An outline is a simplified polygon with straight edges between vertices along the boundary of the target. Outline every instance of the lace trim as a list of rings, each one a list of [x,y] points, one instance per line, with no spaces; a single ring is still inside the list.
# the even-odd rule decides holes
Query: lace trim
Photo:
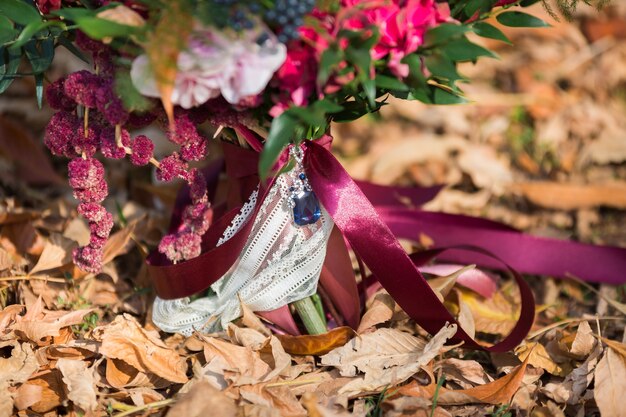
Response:
[[[207,332],[218,330],[240,315],[239,298],[254,311],[269,311],[311,295],[316,291],[320,272],[325,258],[327,241],[333,226],[332,219],[322,207],[322,216],[316,224],[298,227],[293,221],[293,214],[286,197],[294,179],[287,173],[279,176],[263,202],[241,254],[229,272],[211,287],[216,294],[191,301],[187,299],[169,300],[155,299],[152,321],[164,331],[191,334],[194,329]],[[258,198],[258,187],[218,241],[219,246],[232,237],[250,218]]]

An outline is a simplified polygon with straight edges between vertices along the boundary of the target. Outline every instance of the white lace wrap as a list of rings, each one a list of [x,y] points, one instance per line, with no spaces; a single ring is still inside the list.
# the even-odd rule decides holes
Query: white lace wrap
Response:
[[[242,252],[228,273],[211,286],[216,295],[192,300],[188,298],[164,300],[157,297],[154,303],[152,317],[155,324],[164,331],[189,335],[195,330],[206,332],[216,331],[240,316],[240,300],[254,311],[269,311],[314,294],[325,257],[327,242],[333,226],[332,220],[322,206],[322,217],[314,224],[300,227],[294,223],[292,209],[288,205],[289,188],[294,181],[288,172],[279,176],[263,202]],[[218,246],[229,240],[250,218],[258,199],[258,189],[251,196],[218,242]]]

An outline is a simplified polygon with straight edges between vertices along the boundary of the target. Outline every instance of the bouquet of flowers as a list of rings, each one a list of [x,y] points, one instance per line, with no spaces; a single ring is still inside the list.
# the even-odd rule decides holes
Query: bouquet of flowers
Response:
[[[341,233],[393,296],[404,287],[383,280],[375,259],[377,248],[360,246],[353,229],[373,227],[387,242],[381,241],[402,264],[409,259],[377,215],[361,197],[368,187],[357,189],[328,152],[331,123],[348,122],[379,110],[390,96],[433,104],[453,104],[465,102],[459,83],[468,81],[457,70],[458,63],[496,55],[472,40],[472,35],[509,42],[497,25],[520,27],[547,27],[543,21],[519,10],[538,0],[270,0],[248,1],[226,0],[119,1],[99,0],[3,0],[0,4],[0,93],[18,76],[34,76],[39,103],[44,99],[56,112],[46,129],[45,144],[54,155],[69,158],[68,175],[80,213],[89,223],[91,238],[89,244],[74,250],[74,263],[88,273],[98,273],[102,267],[103,247],[114,224],[113,217],[101,204],[108,194],[102,158],[119,159],[127,157],[133,165],[153,165],[159,181],[183,180],[188,184],[178,202],[170,232],[164,237],[150,261],[157,289],[155,320],[164,330],[188,333],[215,317],[213,328],[240,315],[240,301],[259,311],[278,311],[289,303],[296,303],[310,332],[321,332],[314,296],[320,274],[333,273],[328,257],[350,262]],[[217,169],[200,169],[195,162],[206,159],[208,138],[201,132],[204,125],[211,124],[226,148],[227,172],[240,197],[226,214],[212,201]],[[91,70],[81,70],[48,84],[44,74],[51,65],[56,47],[64,47],[90,64]],[[358,293],[354,282],[341,294],[343,280],[329,296],[348,324],[354,324],[354,304],[358,314]],[[178,150],[157,161],[152,139],[131,132],[151,124],[159,126]],[[527,289],[522,291],[524,306],[516,337],[524,335],[532,320],[532,296]],[[452,319],[439,302],[440,318],[423,327],[431,330]],[[410,314],[438,303],[431,290],[424,306],[404,307]],[[27,74],[17,73],[23,57],[33,69]],[[211,291],[192,301],[189,297],[211,286]],[[411,263],[416,278],[424,280]],[[294,328],[283,320],[282,329]]]

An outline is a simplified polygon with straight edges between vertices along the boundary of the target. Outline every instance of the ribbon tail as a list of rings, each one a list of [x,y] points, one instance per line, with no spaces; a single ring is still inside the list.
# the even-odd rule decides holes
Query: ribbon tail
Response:
[[[531,290],[519,274],[514,274],[520,289],[522,305],[520,319],[512,332],[499,343],[490,347],[481,346],[463,330],[455,319],[442,304],[389,228],[381,219],[375,209],[358,186],[330,152],[314,142],[308,140],[304,163],[308,178],[320,200],[353,249],[363,260],[389,293],[412,318],[427,331],[434,334],[448,323],[455,323],[459,327],[454,340],[465,342],[465,347],[500,352],[509,350],[521,342],[531,327],[534,316],[534,300]]]

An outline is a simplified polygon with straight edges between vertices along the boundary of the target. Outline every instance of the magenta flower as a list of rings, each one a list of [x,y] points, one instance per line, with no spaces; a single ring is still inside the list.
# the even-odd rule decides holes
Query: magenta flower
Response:
[[[167,258],[173,262],[179,262],[185,260],[194,258],[200,255],[201,251],[201,237],[195,233],[189,232],[185,232],[178,234],[171,234],[163,237],[159,245],[159,251],[164,254]]]
[[[153,156],[154,144],[147,136],[143,135],[139,135],[132,140],[131,149],[132,153],[130,156],[131,162],[132,164],[140,166],[148,164],[150,160]]]
[[[125,129],[121,129],[120,138],[122,146],[118,146],[115,135],[115,128],[108,127],[101,130],[100,137],[100,151],[104,157],[114,159],[120,159],[126,156],[126,152],[123,146],[130,146],[130,133]]]
[[[167,182],[179,177],[184,177],[188,167],[184,160],[180,156],[178,153],[173,153],[173,154],[161,160],[160,165],[156,172],[156,176],[158,180]]]
[[[77,117],[74,113],[63,111],[59,111],[52,116],[46,128],[44,139],[44,143],[54,155],[70,157],[76,156],[72,143],[82,122]]]
[[[315,90],[318,64],[316,57],[316,51],[306,44],[303,43],[299,44],[295,44],[288,50],[285,62],[278,70],[275,75],[272,84],[280,91],[280,95],[276,98],[277,104],[270,111],[271,116],[276,117],[292,104],[299,106],[304,106],[308,104],[308,99]]]
[[[86,70],[82,70],[70,74],[65,81],[64,86],[65,94],[77,103],[90,108],[95,108],[97,104],[97,92],[100,88],[102,84],[101,79],[96,75]]]
[[[65,78],[62,78],[48,85],[45,91],[46,96],[46,100],[50,107],[56,110],[59,110],[71,112],[76,108],[76,103],[65,94],[64,88]]]
[[[102,247],[96,247],[89,245],[88,246],[80,247],[73,250],[73,259],[76,266],[84,271],[92,273],[98,273],[102,268],[102,263],[103,251]]]

